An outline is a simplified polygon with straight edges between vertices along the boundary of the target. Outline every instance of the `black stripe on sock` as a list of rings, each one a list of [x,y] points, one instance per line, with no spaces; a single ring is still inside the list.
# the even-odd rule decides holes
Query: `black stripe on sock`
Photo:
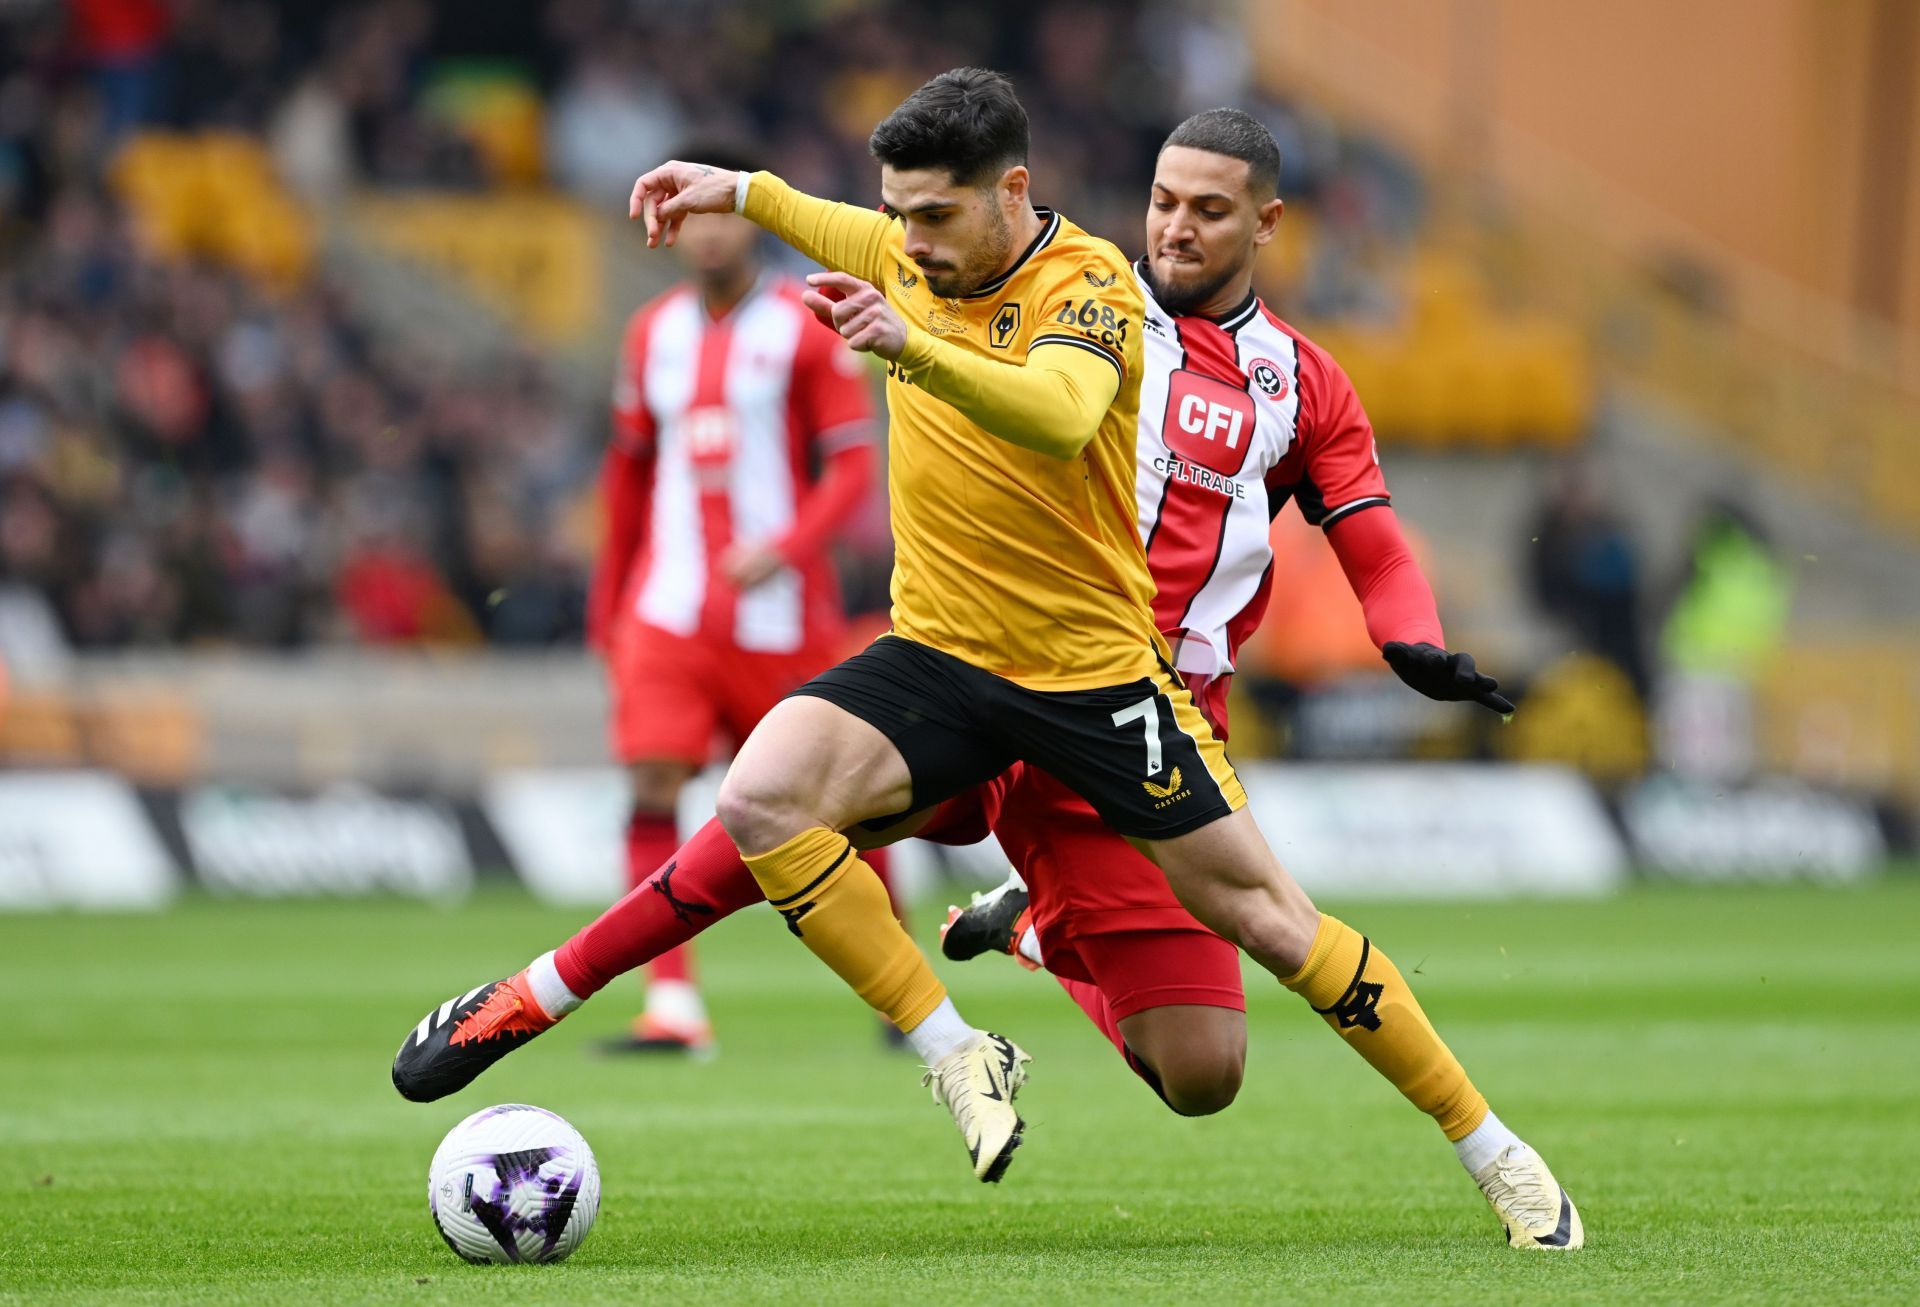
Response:
[[[789,904],[808,895],[834,874],[847,859],[853,855],[854,851],[849,841],[841,855],[825,870],[800,890],[793,894],[777,900],[769,900],[776,909]]]
[[[1331,1014],[1344,1004],[1348,995],[1353,994],[1364,974],[1370,954],[1370,940],[1363,936],[1362,952],[1354,976],[1335,1003],[1326,1008],[1312,1008],[1314,1012],[1323,1016]]]

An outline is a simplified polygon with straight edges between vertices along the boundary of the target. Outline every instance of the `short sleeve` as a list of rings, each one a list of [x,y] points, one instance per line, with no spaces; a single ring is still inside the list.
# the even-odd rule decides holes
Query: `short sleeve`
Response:
[[[1299,410],[1294,445],[1266,479],[1276,507],[1291,495],[1310,524],[1325,528],[1352,513],[1391,501],[1378,459],[1374,431],[1349,377],[1330,356],[1308,342],[1300,341],[1298,366]]]

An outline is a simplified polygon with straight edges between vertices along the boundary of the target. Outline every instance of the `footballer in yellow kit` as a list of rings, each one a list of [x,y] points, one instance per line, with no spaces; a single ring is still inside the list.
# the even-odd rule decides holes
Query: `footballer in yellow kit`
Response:
[[[1025,1126],[1011,1106],[1030,1059],[1007,1038],[968,1025],[888,906],[847,832],[892,825],[1027,761],[1084,797],[1110,827],[1145,847],[1191,912],[1304,996],[1379,984],[1385,1010],[1399,1012],[1383,958],[1333,976],[1360,936],[1318,912],[1261,839],[1224,751],[1172,668],[1150,611],[1152,585],[1137,527],[1135,443],[1142,364],[1142,301],[1121,251],[1033,203],[1029,190],[1027,117],[1004,76],[971,67],[942,73],[909,96],[872,133],[886,213],[806,197],[767,173],[744,175],[675,160],[637,180],[629,211],[646,222],[649,244],[670,243],[687,213],[737,210],[825,266],[803,299],[853,347],[889,361],[891,500],[897,547],[892,633],[798,689],[765,718],[742,747],[717,794],[717,815],[750,873],[798,938],[906,1035],[965,1140],[978,1179],[999,1179]],[[1387,1041],[1396,1079],[1472,1094],[1451,1057],[1411,1006]]]
[[[829,700],[880,729],[899,749],[914,777],[910,809],[924,809],[1022,760],[1035,762],[1079,791],[1123,834],[1157,840],[1181,834],[1240,806],[1245,799],[1225,754],[1173,675],[1151,609],[1154,588],[1139,538],[1135,470],[1143,302],[1124,254],[1053,211],[1036,207],[1040,228],[1007,269],[970,288],[948,287],[907,251],[904,225],[886,214],[804,196],[766,172],[746,179],[742,211],[821,262],[879,290],[906,325],[905,345],[888,369],[889,487],[896,549],[891,636],[795,692]],[[1083,444],[1074,438],[1093,405],[1109,394]],[[1050,393],[1017,394],[1019,383],[1044,378]]]
[[[969,296],[937,297],[905,254],[898,223],[887,222],[882,269],[856,274],[882,287],[910,325],[963,351],[1023,363],[1037,347],[1078,349],[1114,368],[1121,384],[1091,443],[1072,461],[1010,446],[914,384],[910,352],[889,373],[890,477],[896,543],[894,631],[1032,689],[1064,690],[1114,684],[1149,672],[1154,668],[1153,584],[1138,544],[1134,448],[1139,393],[1141,297],[1120,251],[1043,208],[1044,230],[1012,270]]]
[[[890,502],[896,546],[892,633],[796,690],[764,719],[741,748],[717,795],[717,816],[755,880],[798,938],[906,1035],[965,1140],[977,1179],[998,1181],[1025,1126],[1012,1107],[1029,1057],[1008,1039],[966,1024],[916,945],[886,910],[885,895],[846,832],[893,827],[1025,760],[1052,774],[1087,800],[1115,830],[1186,862],[1231,870],[1235,885],[1270,880],[1266,866],[1244,875],[1252,848],[1284,879],[1244,813],[1245,795],[1221,747],[1172,668],[1150,611],[1153,587],[1138,532],[1134,488],[1143,302],[1121,251],[1031,201],[1026,116],[1005,77],[984,69],[956,69],[928,81],[876,128],[869,145],[881,165],[882,212],[805,196],[769,173],[739,174],[675,160],[637,180],[629,212],[646,222],[649,244],[672,243],[685,214],[734,209],[825,266],[804,299],[853,347],[888,360]],[[1306,907],[1263,937],[1289,940],[1295,967],[1307,959],[1316,918],[1296,887],[1265,902]]]

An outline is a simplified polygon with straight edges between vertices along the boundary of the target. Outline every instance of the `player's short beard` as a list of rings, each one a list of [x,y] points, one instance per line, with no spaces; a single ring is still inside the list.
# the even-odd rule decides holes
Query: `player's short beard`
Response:
[[[1147,263],[1147,281],[1155,299],[1164,310],[1175,316],[1185,316],[1199,313],[1225,286],[1242,272],[1244,264],[1231,265],[1213,276],[1178,286],[1168,286],[1156,275],[1150,258]]]
[[[967,260],[950,272],[926,273],[928,289],[937,296],[951,298],[971,294],[997,274],[1011,252],[1012,240],[1011,227],[1004,212],[996,204],[988,208],[988,232]]]

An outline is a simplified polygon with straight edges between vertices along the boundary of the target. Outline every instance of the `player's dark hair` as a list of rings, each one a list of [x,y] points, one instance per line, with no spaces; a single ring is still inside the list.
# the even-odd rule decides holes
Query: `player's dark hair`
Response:
[[[751,150],[733,141],[716,139],[698,139],[685,143],[672,157],[676,159],[710,166],[728,171],[751,173],[762,169],[764,165],[756,158]]]
[[[957,184],[988,186],[1009,168],[1027,163],[1029,146],[1029,121],[1008,77],[984,68],[964,67],[943,72],[918,88],[876,127],[869,140],[870,153],[880,162],[900,171],[943,167]]]
[[[1271,132],[1253,116],[1239,109],[1222,107],[1203,111],[1193,115],[1178,125],[1163,143],[1161,150],[1175,146],[1197,149],[1244,161],[1249,165],[1248,188],[1256,200],[1262,202],[1277,197],[1280,168],[1279,148]]]

